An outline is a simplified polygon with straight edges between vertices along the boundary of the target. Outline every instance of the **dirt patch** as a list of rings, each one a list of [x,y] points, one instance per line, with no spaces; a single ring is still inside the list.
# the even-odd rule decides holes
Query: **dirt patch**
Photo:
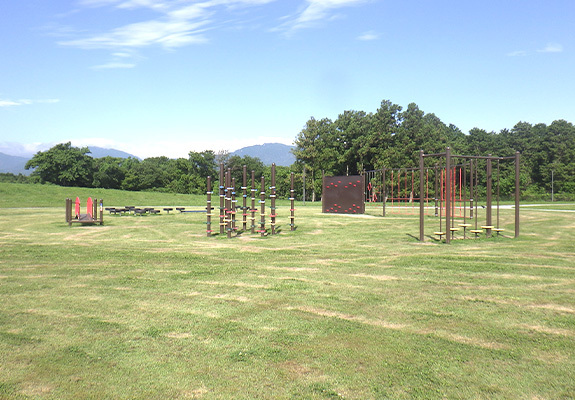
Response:
[[[342,319],[343,320],[362,323],[367,325],[380,327],[389,329],[400,330],[406,328],[406,325],[397,323],[391,323],[386,321],[380,320],[375,320],[364,318],[366,317],[352,315],[333,311],[310,307],[296,307],[292,308],[288,307],[288,310],[295,310],[313,314],[320,316]]]
[[[571,330],[558,328],[552,328],[539,325],[531,325],[525,324],[523,325],[519,325],[520,328],[526,329],[531,331],[535,331],[541,333],[570,337],[575,337],[575,332]]]
[[[316,272],[320,269],[316,268],[298,267],[274,267],[270,266],[268,267],[264,267],[265,269],[272,270],[277,270],[295,272],[302,272],[300,271],[307,272]]]
[[[462,299],[472,301],[492,302],[496,304],[511,305],[519,307],[542,309],[575,314],[575,308],[554,304],[533,304],[531,303],[523,304],[517,301],[507,300],[488,297],[484,297],[462,296]]]
[[[32,384],[32,383],[27,386],[21,390],[21,393],[29,397],[42,397],[50,394],[54,389],[54,385],[42,384]]]
[[[244,296],[233,296],[226,294],[216,294],[218,295],[210,296],[210,298],[215,299],[219,299],[231,301],[240,302],[247,302],[251,301],[250,299]]]
[[[190,399],[200,399],[206,394],[209,392],[207,388],[202,387],[202,388],[193,389],[184,391],[181,392],[181,398]]]
[[[383,275],[378,275],[358,274],[351,274],[350,276],[354,277],[367,278],[376,280],[381,281],[398,280],[398,278],[393,276]]]
[[[268,289],[272,288],[268,285],[255,284],[251,284],[242,282],[229,283],[213,281],[199,281],[195,283],[217,286],[223,286],[240,287],[245,288],[264,289]]]

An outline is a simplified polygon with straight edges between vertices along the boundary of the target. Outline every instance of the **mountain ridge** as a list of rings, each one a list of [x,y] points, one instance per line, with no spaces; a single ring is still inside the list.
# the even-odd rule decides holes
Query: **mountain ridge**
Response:
[[[270,165],[274,163],[278,166],[291,166],[295,161],[295,157],[291,151],[295,147],[279,143],[266,143],[261,145],[253,145],[242,148],[230,153],[231,156],[236,155],[241,157],[245,156],[256,157],[260,159],[265,165]]]
[[[230,152],[230,155],[244,156],[257,157],[266,165],[270,165],[274,163],[278,166],[291,166],[295,161],[295,156],[290,151],[295,147],[279,143],[264,143],[266,144],[249,146]],[[16,175],[21,174],[27,176],[31,174],[32,170],[26,170],[25,165],[33,156],[27,157],[12,155],[0,151],[0,173],[11,173]],[[100,158],[108,156],[122,158],[140,158],[124,151],[94,146],[88,146],[91,152],[88,154],[94,158]]]

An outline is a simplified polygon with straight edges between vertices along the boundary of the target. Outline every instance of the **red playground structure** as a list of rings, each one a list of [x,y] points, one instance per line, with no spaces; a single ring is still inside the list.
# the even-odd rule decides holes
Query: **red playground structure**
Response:
[[[86,213],[81,215],[80,208],[80,199],[77,197],[73,206],[73,200],[69,198],[66,199],[66,221],[70,227],[74,223],[80,223],[84,225],[95,224],[103,225],[103,200],[93,201],[92,198],[88,198],[86,208]],[[98,208],[98,202],[99,204],[99,211]]]

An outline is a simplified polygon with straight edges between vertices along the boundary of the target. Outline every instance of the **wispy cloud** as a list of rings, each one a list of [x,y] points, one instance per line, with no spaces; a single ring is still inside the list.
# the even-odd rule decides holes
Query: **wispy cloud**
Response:
[[[366,32],[357,37],[358,40],[363,41],[371,41],[379,39],[379,34],[374,31],[369,31],[367,32]]]
[[[102,69],[128,69],[133,68],[137,65],[135,63],[131,63],[113,62],[109,62],[109,63],[93,66],[92,69],[97,69],[95,70]]]
[[[198,2],[193,0],[80,0],[80,6],[92,8],[105,7],[111,7],[128,12],[140,9],[146,9],[157,14],[155,18],[134,22],[120,26],[108,31],[60,41],[59,45],[70,46],[85,49],[108,49],[112,50],[142,48],[153,46],[160,46],[166,49],[172,49],[188,45],[206,43],[209,39],[205,34],[215,22],[216,14],[226,10],[263,5],[277,0],[207,0]],[[137,13],[125,14],[128,19]]]
[[[532,55],[536,53],[559,53],[563,52],[563,45],[556,43],[549,43],[543,48],[539,49],[535,51],[531,50],[532,51],[520,50],[514,51],[507,53],[507,56],[512,57],[520,57]]]
[[[30,99],[22,99],[14,100],[4,99],[0,99],[0,107],[6,107],[21,106],[37,104],[49,104],[58,103],[60,99],[42,99],[38,100]]]
[[[516,57],[525,56],[529,53],[528,52],[523,50],[519,50],[517,51],[513,51],[509,53],[507,53],[507,56],[512,57]]]
[[[555,43],[548,43],[543,49],[539,49],[538,52],[543,53],[559,53],[563,51],[563,47],[561,44]]]
[[[210,42],[210,32],[223,27],[242,26],[246,18],[252,20],[254,15],[243,11],[262,6],[281,0],[77,0],[78,8],[74,14],[81,12],[93,12],[97,8],[115,9],[118,15],[126,18],[127,23],[99,32],[89,32],[86,27],[59,29],[58,34],[68,36],[59,40],[58,45],[83,49],[97,49],[110,51],[114,60],[91,67],[96,69],[132,68],[137,65],[137,60],[120,60],[118,54],[134,55],[136,51],[143,51],[147,48],[159,47],[169,51],[185,46],[203,44]],[[296,31],[338,18],[341,9],[366,3],[374,0],[300,0],[304,3],[297,12],[290,16],[284,18],[284,23],[272,30],[281,32],[288,35]],[[374,40],[377,36],[372,32],[367,32],[358,38],[364,40]],[[152,16],[144,20],[136,20],[141,15]]]
[[[276,29],[282,31],[286,34],[290,35],[299,30],[316,26],[326,21],[332,20],[338,17],[336,10],[348,7],[360,5],[365,3],[369,0],[306,0],[307,6],[303,7],[300,12],[294,15],[285,17],[286,22],[285,22]]]

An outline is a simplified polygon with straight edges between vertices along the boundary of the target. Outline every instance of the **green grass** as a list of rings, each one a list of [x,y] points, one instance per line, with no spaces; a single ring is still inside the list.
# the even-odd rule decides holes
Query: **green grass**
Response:
[[[429,216],[425,243],[418,242],[418,218],[404,215],[385,217],[328,215],[309,203],[296,207],[297,231],[289,232],[287,202],[278,209],[281,234],[263,238],[247,234],[231,239],[205,236],[205,215],[197,213],[150,216],[105,216],[105,226],[67,226],[64,220],[64,197],[104,197],[106,205],[203,205],[203,197],[72,189],[48,186],[0,184],[0,399],[434,399],[569,399],[575,397],[575,227],[572,214],[527,208],[521,211],[521,236],[474,240],[453,240],[449,246],[429,238],[437,221]],[[513,210],[501,210],[502,224],[512,236]]]

